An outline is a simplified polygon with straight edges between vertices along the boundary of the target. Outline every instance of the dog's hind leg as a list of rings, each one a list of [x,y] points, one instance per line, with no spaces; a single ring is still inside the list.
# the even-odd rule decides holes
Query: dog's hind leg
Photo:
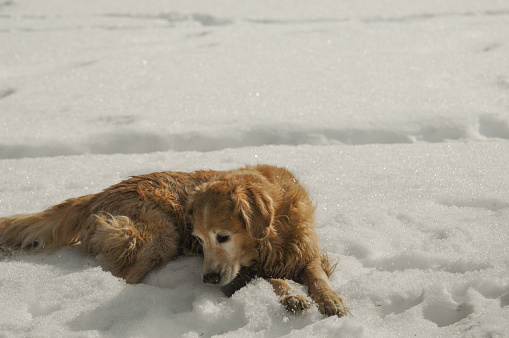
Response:
[[[178,252],[179,235],[172,223],[164,223],[164,219],[160,217],[150,217],[135,221],[125,216],[115,216],[105,213],[90,216],[86,229],[82,235],[82,244],[85,251],[95,256],[99,256],[108,266],[114,275],[125,279],[127,283],[133,284],[141,282],[148,272],[157,266],[176,257]]]
[[[268,278],[267,280],[272,286],[277,296],[278,294],[280,303],[283,304],[288,311],[296,313],[301,313],[309,308],[309,303],[304,296],[300,295],[293,295],[293,291],[286,281],[282,279],[278,279]]]
[[[134,284],[141,282],[146,275],[154,268],[166,262],[175,258],[178,254],[178,239],[177,235],[175,237],[169,236],[173,238],[162,238],[158,236],[155,236],[145,241],[139,249],[134,262],[125,272],[125,275],[121,276],[121,277],[125,278],[127,283]]]

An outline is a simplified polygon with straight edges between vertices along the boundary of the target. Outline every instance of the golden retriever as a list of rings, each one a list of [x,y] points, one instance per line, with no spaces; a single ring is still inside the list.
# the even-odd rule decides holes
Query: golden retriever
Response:
[[[183,254],[204,256],[202,275],[205,283],[222,285],[225,292],[230,294],[256,276],[264,278],[272,285],[281,302],[289,311],[301,312],[309,307],[309,302],[301,295],[295,294],[285,280],[289,279],[306,285],[311,297],[323,314],[330,316],[344,316],[348,311],[343,301],[331,287],[328,279],[332,270],[326,255],[322,253],[314,225],[314,207],[306,191],[288,170],[268,165],[257,165],[230,171],[162,172],[133,177],[110,187],[99,193],[70,199],[39,213],[0,218],[0,249],[5,254],[18,250],[37,252],[71,245],[80,244],[87,253],[101,258],[114,275],[123,278],[129,283],[139,283],[152,269]]]

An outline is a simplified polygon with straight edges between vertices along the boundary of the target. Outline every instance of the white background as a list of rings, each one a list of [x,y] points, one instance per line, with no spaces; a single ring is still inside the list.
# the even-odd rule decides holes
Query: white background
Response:
[[[4,337],[207,337],[215,335],[230,337],[398,337],[508,337],[509,327],[509,177],[509,4],[501,0],[385,1],[303,0],[282,1],[68,0],[0,0],[0,216],[40,211],[67,198],[95,192],[132,175],[165,170],[232,169],[246,164],[267,163],[287,167],[301,179],[317,205],[316,224],[323,248],[340,263],[330,282],[352,311],[346,318],[324,318],[313,306],[303,317],[287,313],[265,281],[257,279],[228,300],[216,287],[202,284],[198,258],[181,258],[149,274],[143,284],[132,286],[116,278],[76,247],[35,256],[18,254],[0,259],[0,336]]]

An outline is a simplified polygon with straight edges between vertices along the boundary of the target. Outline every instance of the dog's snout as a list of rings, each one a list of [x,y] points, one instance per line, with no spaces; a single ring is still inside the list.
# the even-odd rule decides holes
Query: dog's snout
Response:
[[[219,284],[221,278],[219,274],[217,273],[208,273],[203,276],[203,282],[209,284]]]

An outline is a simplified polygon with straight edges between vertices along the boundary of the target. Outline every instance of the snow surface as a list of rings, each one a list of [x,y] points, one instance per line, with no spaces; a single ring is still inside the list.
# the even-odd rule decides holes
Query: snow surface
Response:
[[[216,287],[201,283],[199,258],[182,257],[151,273],[141,285],[128,285],[102,269],[99,263],[75,247],[39,255],[16,255],[0,258],[0,337],[207,337],[216,335],[224,337],[509,337],[509,57],[509,4],[501,0],[368,1],[304,0],[259,1],[93,0],[0,0],[0,216],[39,211],[67,198],[95,192],[132,175],[164,170],[231,169],[247,164],[268,163],[290,168],[309,190],[317,206],[317,229],[324,249],[340,263],[330,282],[352,310],[346,318],[325,318],[313,306],[303,317],[290,314],[279,304],[268,283],[258,279],[227,299]]]

